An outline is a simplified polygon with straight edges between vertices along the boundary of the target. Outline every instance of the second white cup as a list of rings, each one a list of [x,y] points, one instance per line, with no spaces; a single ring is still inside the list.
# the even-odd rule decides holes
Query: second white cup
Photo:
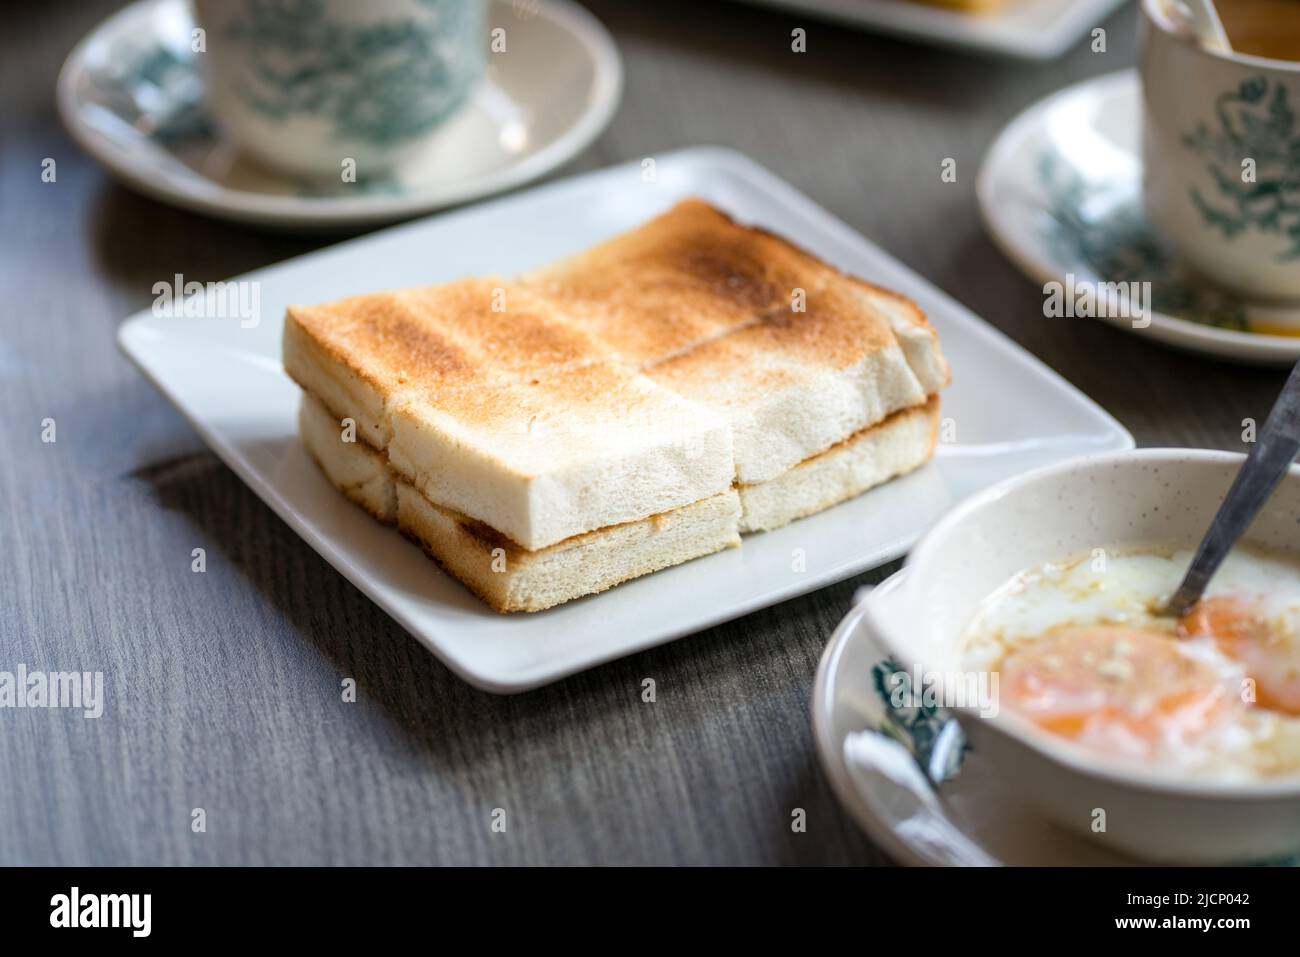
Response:
[[[1166,0],[1143,0],[1140,64],[1144,100],[1143,141],[1145,205],[1148,218],[1179,255],[1208,278],[1247,297],[1262,300],[1300,300],[1300,63],[1209,50],[1177,31],[1166,13]]]
[[[261,162],[293,173],[321,177],[345,176],[349,161],[357,178],[384,172],[420,147],[441,123],[463,106],[485,70],[487,43],[483,0],[294,0],[288,3],[260,0],[194,0],[196,19],[203,31],[204,49],[198,56],[204,73],[208,103],[213,116],[243,150]]]

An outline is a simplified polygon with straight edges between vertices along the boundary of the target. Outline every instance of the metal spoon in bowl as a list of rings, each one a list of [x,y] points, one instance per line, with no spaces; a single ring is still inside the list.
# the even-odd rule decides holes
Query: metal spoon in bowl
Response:
[[[1256,442],[1235,479],[1201,543],[1185,576],[1166,608],[1166,614],[1182,617],[1199,601],[1210,580],[1225,557],[1276,488],[1300,450],[1300,363],[1296,363],[1257,437]]]

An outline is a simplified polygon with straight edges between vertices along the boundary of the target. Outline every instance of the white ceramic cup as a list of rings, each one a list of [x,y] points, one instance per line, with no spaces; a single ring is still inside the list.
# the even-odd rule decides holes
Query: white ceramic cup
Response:
[[[1196,546],[1245,458],[1237,453],[1179,449],[1143,449],[1076,459],[1007,479],[963,501],[935,525],[910,553],[901,587],[869,593],[862,606],[869,624],[903,668],[938,676],[963,673],[962,644],[966,627],[982,601],[1019,571],[1097,548]],[[1183,863],[1271,861],[1300,851],[1300,775],[1250,781],[1194,779],[1178,773],[1109,760],[1055,736],[1008,710],[987,718],[974,706],[951,708],[974,748],[982,753],[1016,795],[1062,825],[1123,852],[1148,860]],[[1299,556],[1296,516],[1300,515],[1300,466],[1293,466],[1245,536],[1249,543]],[[1105,809],[1105,829],[1096,829],[1096,809]]]
[[[1179,31],[1167,12],[1170,0],[1143,0],[1139,67],[1143,88],[1143,148],[1145,205],[1148,218],[1180,257],[1208,278],[1247,297],[1265,301],[1300,300],[1300,63],[1211,50]]]
[[[199,51],[210,112],[241,149],[261,162],[301,176],[360,178],[387,171],[423,146],[441,124],[464,104],[485,70],[488,39],[481,0],[194,0],[196,22],[202,29],[203,50]]]

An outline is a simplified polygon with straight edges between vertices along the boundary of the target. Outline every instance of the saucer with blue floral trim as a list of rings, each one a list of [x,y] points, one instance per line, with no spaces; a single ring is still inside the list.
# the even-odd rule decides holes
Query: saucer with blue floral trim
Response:
[[[266,168],[242,155],[213,121],[205,105],[202,75],[192,48],[193,19],[186,0],[144,0],[123,9],[93,30],[70,54],[58,79],[57,100],[62,120],[76,142],[130,188],[167,203],[226,219],[285,229],[359,228],[399,220],[511,189],[538,178],[577,156],[609,125],[622,91],[622,62],[612,38],[592,15],[570,0],[489,0],[489,32],[504,27],[510,41],[504,52],[489,53],[487,74],[463,109],[447,120],[420,150],[384,175],[322,182]]]
[[[970,748],[956,719],[912,690],[909,668],[891,658],[882,641],[872,632],[860,601],[833,633],[823,654],[816,677],[812,702],[814,738],[820,761],[840,802],[875,844],[900,863],[923,866],[1130,866],[1139,862],[1052,823],[1017,797],[1015,782],[1003,778],[980,753]],[[901,587],[907,571],[902,569],[875,587],[888,591]],[[1296,866],[1300,859],[1285,858],[1256,862],[1268,866]]]
[[[931,866],[1070,865],[1131,865],[1131,860],[1055,825],[1018,800],[1010,783],[999,780],[982,756],[968,747],[958,722],[943,711],[895,694],[897,678],[908,670],[890,658],[881,641],[872,632],[859,604],[840,624],[825,649],[817,674],[812,703],[814,738],[821,763],[840,802],[876,845],[902,864]],[[899,587],[906,572],[902,570],[875,587],[890,590]]]
[[[1056,290],[1074,301],[1073,290],[1092,294],[1093,305],[1082,311],[1163,344],[1246,363],[1290,366],[1300,359],[1300,305],[1256,302],[1214,285],[1177,259],[1148,221],[1142,206],[1141,91],[1136,71],[1128,70],[1091,79],[1059,91],[1027,109],[1005,128],[985,155],[976,186],[981,216],[993,240],[1023,273],[1044,287],[1045,307]],[[1142,313],[1096,307],[1098,293],[1108,287],[1144,291]],[[1062,323],[1088,320],[1088,316],[1070,310],[1070,316],[1043,320]]]

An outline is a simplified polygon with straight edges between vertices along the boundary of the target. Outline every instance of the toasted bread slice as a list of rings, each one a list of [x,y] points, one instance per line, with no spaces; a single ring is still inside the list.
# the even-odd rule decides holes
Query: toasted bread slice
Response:
[[[648,223],[571,258],[523,277],[522,282],[560,307],[576,327],[607,344],[624,362],[641,369],[759,321],[774,311],[788,307],[796,290],[822,284],[831,270],[821,261],[773,234],[739,224],[703,200],[687,199]]]
[[[383,449],[391,436],[390,407],[415,392],[429,402],[439,395],[493,384],[526,381],[597,360],[608,350],[568,324],[550,303],[500,278],[464,280],[439,286],[360,296],[316,306],[290,306],[286,317],[283,345],[284,366],[292,378],[335,410],[347,410],[370,445]]]
[[[769,482],[739,487],[664,513],[578,535],[537,551],[525,550],[483,522],[435,504],[390,470],[383,454],[361,441],[345,441],[340,418],[312,395],[303,394],[299,425],[304,444],[335,488],[379,520],[398,526],[451,574],[499,612],[536,611],[607,588],[640,575],[740,544],[739,534],[769,530],[830,507],[924,464],[933,454],[939,423],[939,398],[933,397],[923,406],[899,412]]]
[[[917,304],[897,293],[878,287],[852,276],[846,276],[848,283],[843,289],[844,294],[858,298],[862,309],[877,312],[885,318],[904,352],[908,362],[921,387],[927,395],[935,395],[950,383],[950,369],[942,351],[937,332]]]
[[[299,428],[306,447],[335,488],[376,518],[398,526],[444,568],[499,612],[536,611],[612,587],[630,579],[738,544],[739,498],[732,489],[668,512],[586,533],[536,551],[524,550],[491,527],[455,511],[435,505],[389,469],[384,456],[363,441],[344,442],[339,418],[314,396],[304,393],[300,409]]]
[[[926,393],[900,345],[887,315],[857,287],[837,275],[806,294],[798,309],[785,308],[759,322],[650,368],[646,373],[658,383],[725,416],[733,429],[737,481],[748,485],[774,479],[806,459],[900,410],[925,403]]]
[[[328,478],[343,494],[379,520],[391,524],[397,521],[397,503],[394,479],[384,455],[359,438],[347,442],[348,431],[342,425],[343,416],[336,415],[311,394],[303,392],[299,412],[299,430],[305,446]]]
[[[489,524],[527,549],[541,548],[579,533],[661,512],[719,493],[730,485],[734,472],[729,429],[724,421],[603,356],[605,347],[568,325],[553,306],[524,289],[491,279],[361,297],[317,307],[293,307],[285,324],[285,364],[293,378],[335,411],[355,419],[360,437],[389,456],[389,463],[434,500]]]
[[[490,277],[289,309],[284,342],[285,365],[293,377],[335,413],[355,419],[359,436],[430,501],[486,524],[524,549],[539,550],[579,534],[657,514],[719,494],[735,480],[747,485],[777,479],[795,466],[903,408],[920,404],[949,376],[933,330],[911,302],[850,278],[773,234],[743,226],[698,200],[688,200],[642,228],[517,283]],[[382,482],[348,484],[382,512]]]
[[[731,487],[734,472],[731,431],[722,418],[616,363],[598,362],[527,382],[462,391],[430,402],[412,398],[393,410],[393,437],[387,449],[391,467],[434,502],[480,520],[527,549],[540,549],[586,531],[643,518],[706,498]]]
[[[573,325],[610,347],[623,361],[640,369],[654,366],[791,309],[798,298],[826,288],[839,289],[843,298],[855,293],[861,301],[857,309],[889,323],[926,395],[947,385],[948,372],[934,330],[910,300],[844,274],[811,253],[762,228],[740,224],[702,199],[686,199],[650,222],[582,253],[522,277],[521,283],[555,304]]]
[[[937,440],[940,420],[940,403],[936,395],[923,405],[898,412],[771,480],[755,485],[738,485],[742,511],[741,532],[753,532],[774,529],[842,502],[886,481],[920,467],[932,457]]]
[[[498,612],[538,611],[590,594],[597,593],[634,578],[741,544],[737,526],[740,511],[737,494],[730,489],[683,507],[635,521],[588,532],[535,551],[524,550],[480,522],[433,504],[410,484],[397,481],[398,522],[403,532],[423,546],[428,555]]]

